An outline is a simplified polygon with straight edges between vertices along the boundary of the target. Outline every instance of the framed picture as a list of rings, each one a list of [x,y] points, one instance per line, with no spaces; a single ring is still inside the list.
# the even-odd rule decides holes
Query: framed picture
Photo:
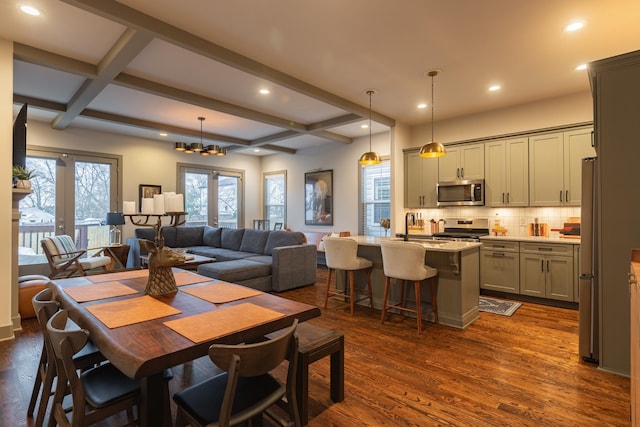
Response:
[[[155,194],[160,194],[162,193],[160,185],[156,185],[140,184],[139,187],[139,204],[140,210],[142,206],[142,198],[150,198],[152,199]]]
[[[325,170],[326,171],[305,172],[305,225],[333,225],[333,170]]]

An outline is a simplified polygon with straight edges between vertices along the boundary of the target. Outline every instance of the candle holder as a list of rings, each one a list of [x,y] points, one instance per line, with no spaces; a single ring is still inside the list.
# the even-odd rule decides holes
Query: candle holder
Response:
[[[186,212],[167,212],[163,214],[124,214],[124,218],[129,218],[129,221],[134,225],[145,227],[153,227],[155,234],[155,242],[144,240],[140,240],[140,246],[149,252],[149,260],[148,264],[149,272],[147,284],[145,290],[145,294],[152,295],[163,295],[177,292],[178,288],[171,267],[185,263],[185,256],[164,247],[164,238],[162,234],[162,230],[167,227],[174,227],[182,225],[186,222]],[[163,225],[162,220],[165,216],[171,218],[168,224]]]

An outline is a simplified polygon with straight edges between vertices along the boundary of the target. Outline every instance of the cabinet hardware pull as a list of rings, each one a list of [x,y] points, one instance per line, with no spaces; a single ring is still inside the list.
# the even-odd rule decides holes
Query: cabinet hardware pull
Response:
[[[461,178],[464,178],[464,168],[461,168]]]
[[[552,248],[548,247],[539,247],[538,250],[541,251],[552,251]]]
[[[505,194],[503,191],[502,196],[502,203],[505,203]]]
[[[544,260],[541,260],[541,271],[544,272]]]
[[[508,191],[507,196],[507,204],[511,203],[510,202],[510,194]]]
[[[460,168],[457,168],[456,170],[456,174],[457,178],[460,178]]]
[[[551,271],[550,270],[550,260],[547,260],[547,272]]]
[[[569,200],[568,191],[567,189],[565,192],[565,202],[567,202],[568,204]]]
[[[559,195],[560,199],[560,202],[564,201],[563,200],[563,194],[562,189],[559,194],[561,195]]]
[[[503,245],[499,245],[497,244],[493,246],[496,248],[505,248],[505,246]]]
[[[492,255],[496,257],[504,257],[505,255],[505,253],[498,252],[494,252]]]

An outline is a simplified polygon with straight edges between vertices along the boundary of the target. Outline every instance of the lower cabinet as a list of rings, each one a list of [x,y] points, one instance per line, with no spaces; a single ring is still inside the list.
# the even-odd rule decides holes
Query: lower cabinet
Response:
[[[520,294],[566,301],[574,301],[574,261],[572,245],[552,244],[521,243],[520,252]]]
[[[520,293],[519,274],[520,274],[519,263],[519,242],[515,241],[488,241],[483,243],[480,253],[481,261],[480,288],[484,289],[510,293]]]

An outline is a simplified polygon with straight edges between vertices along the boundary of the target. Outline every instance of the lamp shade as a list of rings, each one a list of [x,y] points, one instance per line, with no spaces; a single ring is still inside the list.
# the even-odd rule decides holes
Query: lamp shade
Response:
[[[106,216],[106,224],[109,225],[115,226],[116,225],[124,225],[125,223],[123,213],[117,212],[108,212]]]
[[[375,152],[370,151],[365,153],[360,157],[359,162],[362,165],[373,165],[380,164],[381,160],[378,154]]]
[[[446,150],[444,146],[440,143],[436,142],[432,142],[424,145],[421,149],[418,156],[425,158],[432,158],[441,157],[446,155]]]

